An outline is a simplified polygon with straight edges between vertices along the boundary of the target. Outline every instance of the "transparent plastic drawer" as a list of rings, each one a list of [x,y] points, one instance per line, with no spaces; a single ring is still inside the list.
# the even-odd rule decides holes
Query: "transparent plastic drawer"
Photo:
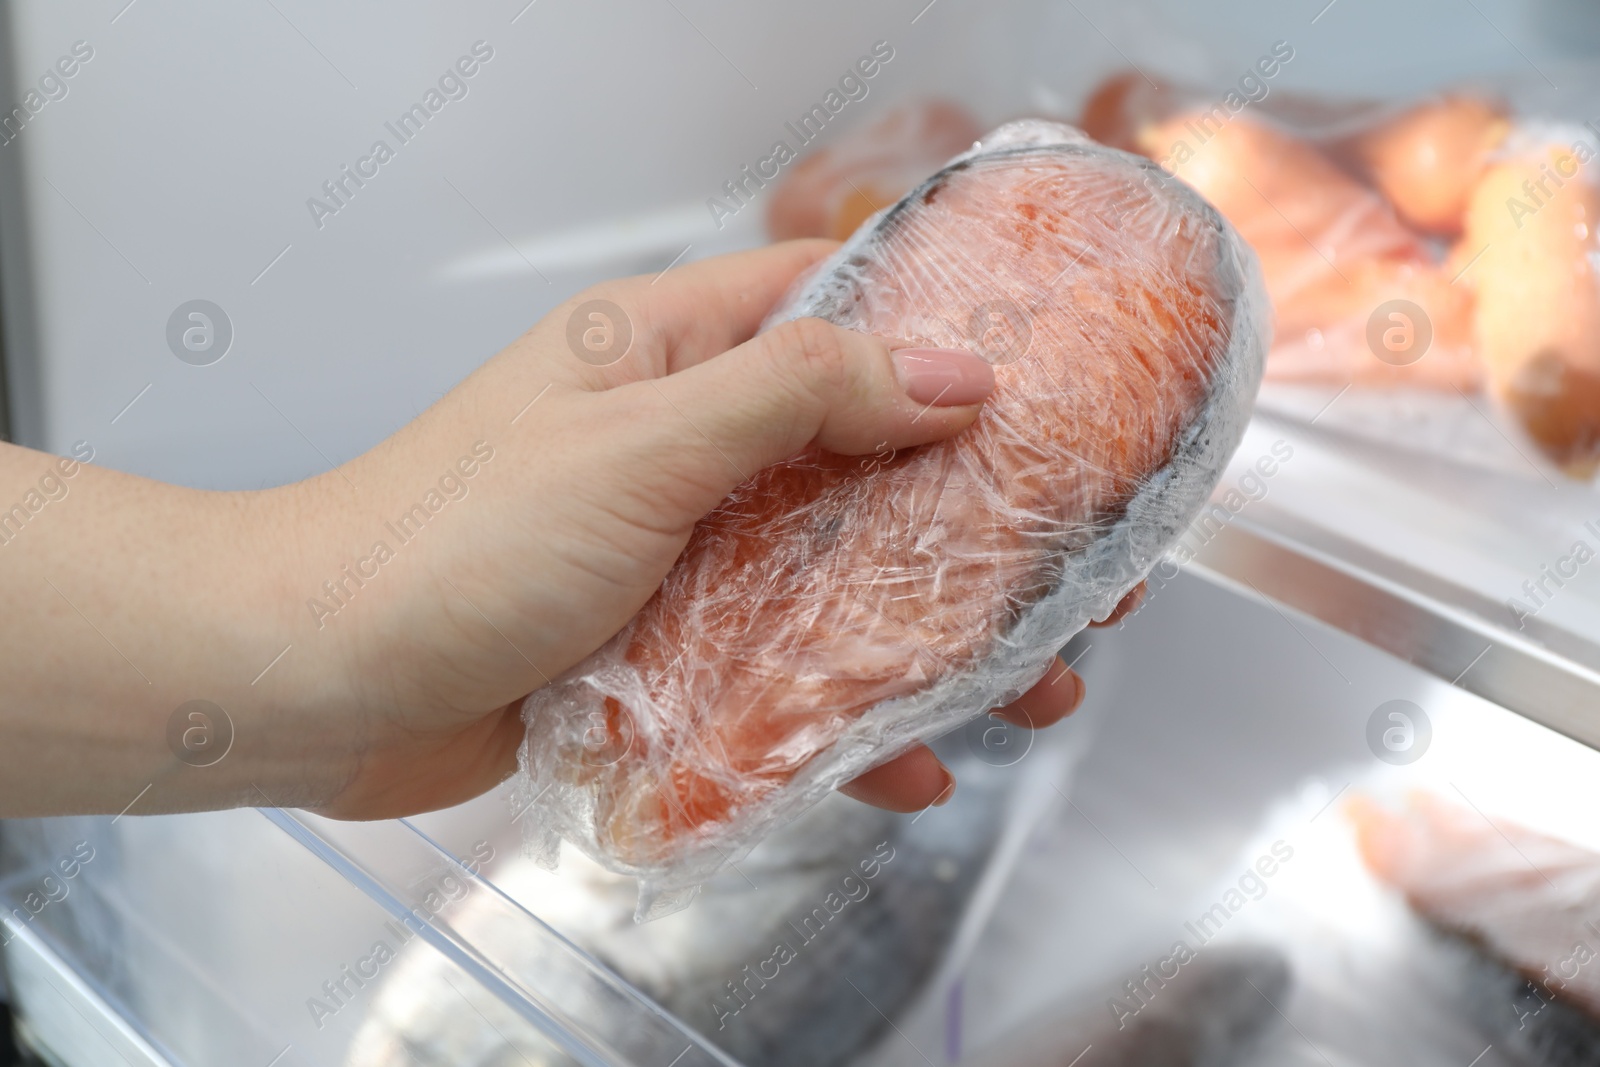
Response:
[[[889,816],[841,799],[738,863],[683,912],[639,926],[632,921],[635,887],[568,856],[553,874],[520,857],[515,814],[498,795],[413,821],[347,825],[280,810],[147,818],[49,820],[8,826],[3,894],[11,969],[25,1033],[63,1065],[119,1062],[103,1049],[120,1036],[152,1051],[152,1064],[508,1064],[1023,1065],[1037,1061],[1007,1050],[1025,1037],[1060,1065],[1094,1045],[1105,1062],[1463,1064],[1493,1043],[1510,1064],[1548,1062],[1514,1053],[1538,997],[1516,964],[1442,929],[1362,860],[1352,806],[1429,795],[1477,823],[1487,844],[1472,862],[1537,879],[1570,877],[1525,843],[1524,830],[1565,841],[1587,858],[1571,869],[1589,879],[1600,865],[1600,754],[1316,622],[1219,583],[1182,576],[1126,624],[1077,645],[1092,696],[1073,720],[1033,739],[986,721],[941,743],[962,780],[952,803],[917,815]],[[1577,892],[1572,913],[1553,913],[1556,933],[1592,945],[1593,899]],[[1173,1058],[1117,1061],[1158,1027]],[[1180,940],[1196,953],[1191,965],[1171,962]]]
[[[710,882],[689,910],[641,925],[633,920],[637,887],[568,851],[554,873],[521,855],[522,829],[503,789],[458,808],[411,820],[342,824],[297,811],[259,810],[176,816],[37,820],[7,824],[0,897],[20,1014],[34,1044],[70,1065],[99,1062],[80,1047],[85,1016],[130,1033],[163,1064],[297,1063],[376,1067],[405,1064],[698,1064],[831,1062],[866,1045],[969,951],[1035,824],[1069,787],[1074,744],[983,719],[940,745],[963,780],[959,799],[916,815],[896,816],[835,796]]]

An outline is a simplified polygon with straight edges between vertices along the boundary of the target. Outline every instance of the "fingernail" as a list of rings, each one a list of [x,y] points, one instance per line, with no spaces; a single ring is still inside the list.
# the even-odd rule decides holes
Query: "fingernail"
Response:
[[[1086,694],[1086,685],[1081,676],[1069,668],[1068,672],[1071,676],[1076,689],[1071,702],[1071,711],[1075,712],[1081,706]]]
[[[932,806],[945,806],[953,797],[956,786],[956,781],[952,773],[946,766],[942,768],[946,781],[946,785],[934,801]]]
[[[893,355],[902,388],[913,401],[932,406],[958,406],[980,403],[994,391],[995,379],[993,367],[981,358],[965,350],[932,348],[909,348],[895,351]]]

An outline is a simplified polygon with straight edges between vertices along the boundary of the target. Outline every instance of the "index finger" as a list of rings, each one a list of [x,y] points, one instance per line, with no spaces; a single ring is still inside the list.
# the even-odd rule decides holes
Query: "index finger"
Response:
[[[1142,581],[1123,598],[1112,612],[1105,619],[1092,622],[1088,625],[1095,627],[1107,627],[1115,624],[1134,611],[1143,603],[1147,590],[1147,583]]]
[[[749,251],[723,255],[673,268],[661,275],[628,279],[628,295],[644,330],[666,351],[668,374],[702,362],[750,340],[763,320],[799,276],[837,249],[837,242],[813,239],[784,242]]]

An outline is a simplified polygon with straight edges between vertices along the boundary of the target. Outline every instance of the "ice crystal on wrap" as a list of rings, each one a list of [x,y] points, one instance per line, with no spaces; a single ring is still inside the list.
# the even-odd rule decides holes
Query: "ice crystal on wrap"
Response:
[[[606,646],[526,701],[520,796],[536,853],[552,860],[563,837],[611,869],[640,878],[642,917],[686,904],[696,885],[853,776],[1026,691],[1072,634],[1106,613],[1143,578],[1204,504],[1241,437],[1261,374],[1269,326],[1255,259],[1217,212],[1184,185],[1141,158],[1097,145],[1070,127],[1028,120],[1002,126],[863,227],[768,316],[768,324],[810,315],[903,344],[969,348],[996,363],[997,387],[976,425],[948,442],[852,458],[811,450],[752,476],[700,523],[657,595]]]

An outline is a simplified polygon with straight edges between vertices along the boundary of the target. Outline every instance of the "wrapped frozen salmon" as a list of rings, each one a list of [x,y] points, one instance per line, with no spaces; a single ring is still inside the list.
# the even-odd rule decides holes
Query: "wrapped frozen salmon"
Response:
[[[1172,545],[1207,499],[1242,434],[1259,381],[1270,326],[1255,259],[1224,219],[1189,188],[1144,159],[1094,144],[1074,128],[1032,120],[1002,126],[871,220],[770,314],[768,324],[810,315],[903,344],[969,348],[995,364],[997,387],[976,424],[951,441],[863,458],[809,451],[753,476],[701,522],[656,596],[601,650],[525,702],[524,788],[538,853],[552,860],[561,837],[612,869],[641,879],[643,916],[686,904],[694,886],[860,772],[1014,698],[1040,679],[1062,644],[1091,620],[1106,615]]]
[[[1403,894],[1413,909],[1436,927],[1468,940],[1477,950],[1519,977],[1495,1007],[1497,1015],[1509,1009],[1516,1026],[1510,1033],[1519,1052],[1537,1053],[1537,1063],[1593,1063],[1600,1035],[1600,973],[1588,965],[1599,955],[1600,915],[1600,856],[1579,846],[1503,820],[1492,822],[1479,812],[1426,793],[1417,793],[1397,812],[1366,796],[1355,796],[1346,809],[1355,826],[1363,859],[1377,877]]]

